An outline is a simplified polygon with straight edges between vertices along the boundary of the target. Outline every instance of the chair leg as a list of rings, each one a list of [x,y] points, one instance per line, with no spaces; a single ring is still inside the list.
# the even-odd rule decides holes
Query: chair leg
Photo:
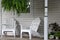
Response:
[[[31,40],[31,32],[29,32],[29,39]]]
[[[20,37],[21,39],[22,37],[22,32],[21,30]]]
[[[2,39],[3,36],[3,32],[2,30],[1,37]]]
[[[15,38],[15,31],[14,33],[14,40]]]

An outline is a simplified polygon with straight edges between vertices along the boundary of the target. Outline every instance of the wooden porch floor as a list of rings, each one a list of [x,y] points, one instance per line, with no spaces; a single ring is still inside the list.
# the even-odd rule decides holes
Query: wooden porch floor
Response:
[[[22,39],[19,37],[15,37],[15,38],[12,36],[6,36],[8,37],[3,36],[2,39],[0,36],[0,40],[29,40],[29,38],[28,37],[24,37],[24,35]],[[32,40],[45,40],[42,38],[36,37],[32,37]],[[56,40],[54,39],[48,39],[51,40]]]
[[[30,38],[24,37],[22,39],[19,37],[17,37],[14,39],[14,37],[4,37],[0,38],[0,40],[30,40],[28,39]],[[32,40],[45,40],[42,38],[32,38]]]
[[[2,39],[0,34],[0,36],[0,40],[24,40],[29,40],[29,37],[26,35],[22,37],[24,38],[21,39],[20,36],[16,36],[15,38],[12,36],[4,36],[3,34]],[[32,40],[45,40],[43,38],[37,37],[32,37]]]

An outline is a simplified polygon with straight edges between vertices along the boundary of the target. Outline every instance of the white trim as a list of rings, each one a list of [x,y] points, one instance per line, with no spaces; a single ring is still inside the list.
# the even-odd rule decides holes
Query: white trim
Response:
[[[48,16],[48,8],[45,8],[45,16]]]
[[[48,40],[48,17],[44,17],[44,40]]]
[[[45,7],[49,6],[48,5],[48,0],[45,0]]]
[[[48,40],[48,0],[45,0],[45,6],[44,4],[45,8],[45,14],[44,17],[45,15],[44,20],[44,40]]]

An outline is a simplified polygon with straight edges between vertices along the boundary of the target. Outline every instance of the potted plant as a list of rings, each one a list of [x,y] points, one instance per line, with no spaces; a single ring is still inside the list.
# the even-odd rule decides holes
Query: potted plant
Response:
[[[53,32],[58,31],[60,31],[60,27],[59,24],[57,24],[56,22],[54,23],[49,24],[49,28],[52,27],[52,29],[51,29]]]
[[[56,32],[60,31],[60,27],[59,24],[57,24],[56,22],[54,23],[49,24],[49,28],[51,28],[51,32],[55,34],[52,35],[54,35],[54,39],[56,39]]]
[[[57,39],[60,39],[60,31],[56,31],[58,32],[54,32],[56,33],[54,34]]]
[[[52,32],[48,34],[48,39],[53,39],[54,37],[54,32]]]
[[[22,13],[27,13],[28,11],[29,6],[28,8],[29,4],[29,1],[27,0],[2,0],[1,3],[3,9],[7,11],[11,11],[12,10],[15,14],[15,11],[18,16]]]

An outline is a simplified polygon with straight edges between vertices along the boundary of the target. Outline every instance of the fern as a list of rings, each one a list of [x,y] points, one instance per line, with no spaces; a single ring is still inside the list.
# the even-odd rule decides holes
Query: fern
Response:
[[[26,0],[3,0],[1,1],[2,7],[3,9],[4,7],[4,10],[8,11],[13,10],[15,12],[16,10],[17,15],[21,15],[19,14],[24,13],[29,12],[26,10],[28,10],[27,6],[29,5],[27,3],[29,2]]]

